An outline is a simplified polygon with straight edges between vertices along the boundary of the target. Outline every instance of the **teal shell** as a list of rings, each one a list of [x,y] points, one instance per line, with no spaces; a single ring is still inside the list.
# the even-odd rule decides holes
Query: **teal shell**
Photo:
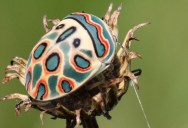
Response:
[[[83,85],[89,80],[107,68],[109,63],[111,63],[114,57],[116,46],[115,42],[112,37],[111,33],[108,26],[99,18],[93,15],[85,13],[80,13],[76,12],[78,13],[73,13],[67,16],[57,25],[52,28],[52,30],[47,33],[43,36],[32,50],[30,56],[28,60],[27,68],[26,81],[25,85],[28,92],[31,97],[37,100],[41,100],[45,101],[54,99],[65,96],[76,90]]]

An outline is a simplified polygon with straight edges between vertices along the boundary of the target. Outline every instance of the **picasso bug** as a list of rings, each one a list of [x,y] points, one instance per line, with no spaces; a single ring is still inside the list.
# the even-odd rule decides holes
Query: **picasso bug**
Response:
[[[127,34],[119,50],[117,50],[118,42],[118,31],[117,24],[119,15],[122,8],[122,3],[111,15],[112,7],[111,3],[106,13],[102,19],[89,13],[79,12],[71,13],[62,20],[56,19],[47,19],[45,15],[43,18],[43,23],[46,33],[38,42],[31,51],[28,60],[18,57],[12,58],[11,65],[7,65],[5,78],[3,80],[3,84],[14,78],[18,78],[25,87],[29,96],[16,93],[8,95],[0,100],[4,100],[17,98],[21,100],[16,106],[16,112],[19,116],[22,106],[27,110],[32,107],[41,111],[41,120],[44,113],[50,114],[56,118],[64,118],[67,122],[67,128],[72,128],[78,125],[82,124],[84,128],[94,128],[98,127],[95,116],[103,115],[109,119],[110,119],[109,111],[116,105],[128,88],[129,81],[133,81],[137,85],[137,77],[140,73],[140,70],[131,71],[131,59],[140,57],[140,55],[134,52],[129,52],[130,42],[137,39],[132,35],[137,29],[147,24],[147,23],[140,24],[132,28]],[[49,27],[48,22],[52,22],[53,26]]]
[[[77,89],[90,79],[100,73],[107,68],[109,63],[111,63],[114,56],[117,42],[113,41],[112,35],[108,27],[102,20],[95,16],[90,14],[82,13],[73,13],[67,16],[44,35],[37,45],[32,49],[31,56],[28,61],[26,72],[26,82],[25,86],[30,96],[35,99],[44,101],[53,99],[61,97],[70,93]]]

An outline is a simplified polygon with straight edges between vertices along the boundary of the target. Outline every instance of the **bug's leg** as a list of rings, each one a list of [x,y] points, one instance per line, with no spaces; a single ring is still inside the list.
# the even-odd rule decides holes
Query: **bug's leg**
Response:
[[[108,112],[106,108],[106,104],[104,96],[105,98],[104,94],[105,95],[102,91],[97,94],[98,95],[93,96],[93,99],[96,103],[97,101],[97,103],[100,107],[102,111],[104,116],[108,119],[111,119],[111,117]]]
[[[21,94],[17,93],[13,93],[15,94],[11,94],[7,95],[0,99],[2,101],[13,99],[17,99],[21,100],[21,101],[17,103],[15,108],[17,116],[18,115],[20,115],[21,109],[21,107],[25,106],[25,111],[28,111],[31,106],[31,102],[30,98],[26,95]]]
[[[135,26],[131,29],[130,29],[126,35],[124,40],[122,44],[122,48],[121,46],[117,54],[118,56],[119,57],[126,52],[125,51],[125,50],[129,50],[131,43],[132,40],[137,40],[138,42],[138,39],[134,37],[134,32],[140,28],[149,24],[150,23],[143,23],[139,24]]]
[[[70,110],[64,106],[59,104],[58,103],[56,107],[60,110],[60,111],[66,115],[68,115],[75,116],[75,112]]]
[[[136,87],[138,89],[139,89],[137,77],[141,74],[141,71],[142,73],[141,69],[137,69],[135,70],[134,70],[130,72],[127,74],[125,75],[128,76],[130,78]]]
[[[110,17],[108,25],[112,28],[112,33],[117,39],[118,35],[118,26],[117,28],[118,19],[120,12],[122,8],[122,4],[119,5],[119,6],[113,13]]]
[[[14,99],[25,100],[30,98],[26,95],[21,94],[17,93],[15,93],[7,95],[0,99],[2,101]]]
[[[43,17],[43,26],[45,30],[46,33],[50,31],[52,29],[49,28],[47,20],[47,16],[45,14]]]
[[[18,57],[14,57],[11,61],[11,65],[8,65],[5,70],[5,76],[3,80],[2,79],[2,83],[6,83],[12,79],[14,78],[18,78],[23,85],[25,84],[25,79],[26,67],[27,61],[25,59]]]
[[[148,24],[149,23],[143,23],[139,24],[135,26],[131,29],[130,29],[126,35],[124,40],[118,52],[117,51],[117,56],[121,64],[120,66],[119,77],[128,77],[137,87],[138,89],[138,85],[137,76],[135,76],[134,72],[131,72],[131,69],[130,64],[132,59],[137,58],[141,58],[141,57],[138,53],[134,52],[129,52],[130,47],[131,45],[131,41],[134,40],[138,41],[139,40],[135,37],[134,36],[134,32],[140,28]]]
[[[117,84],[121,83],[124,79],[123,77],[119,78],[116,78],[110,79],[106,85],[104,86],[107,88],[112,87]]]
[[[21,82],[23,85],[24,83],[24,78],[17,73],[6,73],[5,77],[2,81],[3,84],[8,82],[9,81],[14,78],[18,78]]]
[[[50,22],[54,24],[52,25],[56,25],[60,23],[60,19],[48,19],[48,22]]]
[[[41,112],[40,115],[41,124],[43,125],[44,124],[43,120],[44,114],[48,111],[46,110],[45,110]]]
[[[23,66],[24,68],[26,66],[27,62],[28,61],[20,57],[15,56],[17,57],[15,57],[11,60],[11,64],[12,66],[15,62],[16,63]]]
[[[22,100],[16,104],[15,111],[16,109],[16,115],[20,115],[21,113],[21,109],[24,105],[25,107],[25,111],[28,111],[30,109],[31,105],[31,100],[28,98],[24,100]]]
[[[105,86],[109,83],[105,80],[105,76],[102,74],[100,75],[96,78],[97,79],[95,80],[99,82],[93,82],[95,83],[91,85],[91,88],[87,88],[88,90],[92,89],[91,90],[94,88],[98,89],[99,91],[97,94],[92,97],[93,101],[95,102],[98,107],[99,105],[99,109],[101,109],[104,116],[108,119],[112,118],[111,117],[108,113],[107,107],[106,104],[106,97],[107,97],[106,93],[108,88]]]
[[[112,35],[115,36],[112,38],[116,38],[113,40],[117,41],[118,35],[118,29],[117,24],[119,15],[122,8],[122,4],[120,4],[118,8],[114,11],[112,15],[111,14],[112,9],[113,5],[112,3],[111,3],[106,13],[102,19],[105,23],[106,21],[106,24],[110,27],[112,31]]]
[[[42,107],[39,107],[39,110],[43,111],[40,113],[40,118],[42,126],[44,124],[43,122],[43,118],[45,113],[50,113],[48,114],[53,113],[54,113],[54,111],[55,110],[56,110],[55,112],[59,112],[58,113],[59,117],[61,114],[61,118],[66,118],[67,124],[66,123],[66,128],[74,128],[76,125],[76,120],[75,115],[76,117],[76,112],[74,111],[72,111],[67,108],[61,104],[57,103],[56,107],[51,108],[47,109]],[[32,101],[32,105],[35,109],[36,106],[34,106],[38,104],[34,102],[33,103]],[[55,116],[50,119],[55,119],[59,118]]]
[[[54,25],[57,25],[60,21],[60,19],[47,19],[47,16],[45,14],[43,17],[43,25],[46,32],[46,33],[50,31],[51,29],[48,24],[48,22],[50,22]]]
[[[76,117],[76,127],[78,127],[81,123],[80,115],[81,109],[77,109],[76,111],[75,109]]]
[[[106,13],[102,19],[104,19],[102,20],[108,24],[110,17],[111,12],[112,10],[113,4],[111,3]]]

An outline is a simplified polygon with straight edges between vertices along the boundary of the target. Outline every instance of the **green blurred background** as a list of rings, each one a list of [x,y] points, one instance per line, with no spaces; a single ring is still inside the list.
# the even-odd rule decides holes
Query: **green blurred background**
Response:
[[[188,99],[188,80],[187,76],[188,56],[188,0],[102,0],[71,0],[67,1],[63,0],[55,0],[51,1],[41,0],[0,0],[0,79],[3,79],[4,75],[4,69],[13,56],[19,56],[27,59],[32,48],[44,33],[44,30],[42,24],[42,18],[46,13],[49,18],[59,18],[61,19],[69,13],[77,11],[84,11],[102,17],[106,11],[110,3],[113,2],[115,9],[122,1],[124,6],[119,19],[119,42],[122,42],[127,31],[133,26],[139,23],[148,21],[152,24],[136,32],[136,36],[142,41],[133,43],[132,50],[138,52],[143,56],[143,60],[133,60],[133,69],[138,67],[142,69],[143,73],[139,78],[139,83],[140,87],[139,94],[152,128],[188,128]],[[110,114],[112,115],[112,119],[110,121],[102,117],[98,117],[98,121],[101,128],[146,128],[147,126],[134,92],[133,88],[131,87],[121,101]],[[21,116],[17,117],[15,114],[14,107],[16,101],[0,102],[0,128],[40,128],[65,128],[65,120],[58,119],[56,120],[51,120],[49,115],[45,115],[44,120],[44,126],[41,126],[41,124],[39,116],[40,112],[32,109],[26,113],[23,111]],[[16,79],[5,85],[0,84],[0,97],[10,93],[17,92],[26,94],[25,88]]]

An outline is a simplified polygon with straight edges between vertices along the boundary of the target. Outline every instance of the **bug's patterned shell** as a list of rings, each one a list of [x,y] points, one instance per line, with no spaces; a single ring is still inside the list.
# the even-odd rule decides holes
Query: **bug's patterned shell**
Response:
[[[113,40],[111,33],[108,26],[100,19],[93,15],[85,13],[80,13],[76,12],[78,13],[73,13],[64,18],[59,24],[53,27],[51,31],[44,35],[33,49],[30,55],[28,62],[27,68],[26,81],[25,85],[29,95],[34,99],[46,101],[64,96],[77,89],[81,86],[87,81],[107,68],[107,64],[111,62],[114,56],[116,48],[116,44]]]

